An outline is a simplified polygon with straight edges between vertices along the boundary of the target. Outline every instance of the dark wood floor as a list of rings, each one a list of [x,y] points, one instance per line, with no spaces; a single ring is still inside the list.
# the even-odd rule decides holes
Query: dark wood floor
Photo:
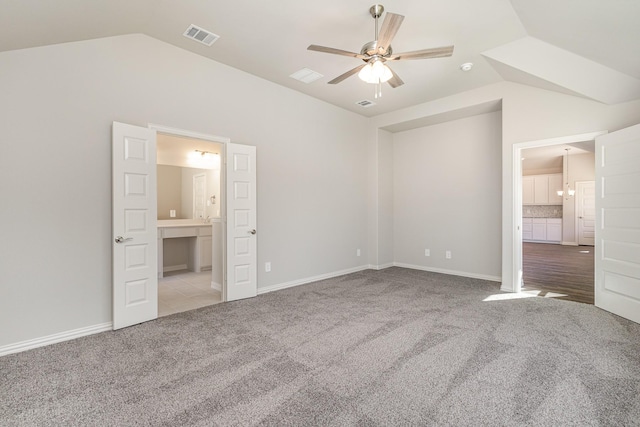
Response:
[[[590,304],[594,304],[594,246],[570,246],[536,243],[523,243],[523,267],[524,291],[541,290],[540,296],[550,295],[549,293],[565,295],[556,298]]]

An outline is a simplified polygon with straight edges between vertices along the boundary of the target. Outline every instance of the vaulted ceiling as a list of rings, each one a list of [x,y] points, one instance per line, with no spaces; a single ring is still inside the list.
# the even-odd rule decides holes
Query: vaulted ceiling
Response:
[[[362,63],[356,58],[309,51],[306,46],[315,44],[359,52],[362,45],[374,39],[374,22],[369,12],[373,0],[326,0],[319,2],[292,0],[264,1],[230,0],[0,0],[0,51],[4,51],[132,33],[141,33],[363,115],[373,116],[505,80],[512,81],[592,99],[607,104],[615,104],[640,98],[640,0],[397,0],[384,4],[386,11],[404,15],[405,19],[393,42],[395,53],[455,44],[453,56],[446,58],[393,62],[392,67],[406,84],[394,89],[384,84],[381,98],[374,100],[374,86],[361,81],[355,75],[336,85],[326,84],[333,78]],[[182,36],[191,23],[219,35],[220,39],[208,47]],[[288,76],[304,67],[324,75],[318,80],[307,85]],[[365,108],[355,104],[363,100],[375,101],[375,105]],[[459,66],[468,62],[475,64],[469,72],[463,72]]]

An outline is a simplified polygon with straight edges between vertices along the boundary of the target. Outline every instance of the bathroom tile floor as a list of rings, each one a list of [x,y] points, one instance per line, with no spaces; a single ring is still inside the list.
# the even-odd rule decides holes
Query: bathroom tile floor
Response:
[[[158,316],[161,317],[202,307],[215,304],[221,302],[221,292],[211,289],[211,271],[206,271],[198,273],[182,270],[184,271],[166,272],[164,277],[158,280]]]

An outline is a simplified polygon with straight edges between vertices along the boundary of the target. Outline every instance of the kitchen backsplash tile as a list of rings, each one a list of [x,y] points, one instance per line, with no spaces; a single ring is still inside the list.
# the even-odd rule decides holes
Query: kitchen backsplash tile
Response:
[[[522,216],[524,218],[562,218],[562,205],[523,205]]]

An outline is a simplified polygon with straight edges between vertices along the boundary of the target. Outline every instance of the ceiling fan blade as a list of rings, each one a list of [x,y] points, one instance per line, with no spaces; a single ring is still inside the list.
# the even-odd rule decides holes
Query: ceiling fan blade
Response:
[[[393,75],[392,78],[387,81],[388,84],[393,88],[399,87],[400,86],[404,84],[404,83],[400,77],[389,67],[388,67],[391,71]]]
[[[359,72],[363,67],[367,65],[366,63],[359,66],[344,73],[339,76],[328,82],[328,84],[335,84],[339,83],[349,77]]]
[[[423,59],[444,57],[448,57],[453,54],[454,46],[443,46],[445,47],[440,47],[420,50],[416,51],[394,54],[384,59],[387,60],[408,60]]]
[[[360,54],[339,49],[322,46],[312,44],[308,46],[307,50],[322,52],[327,53],[340,55],[358,58],[363,60],[365,57],[364,55]]]
[[[386,53],[402,22],[405,16],[388,12],[386,14],[379,33],[376,47],[381,51],[382,54]]]

